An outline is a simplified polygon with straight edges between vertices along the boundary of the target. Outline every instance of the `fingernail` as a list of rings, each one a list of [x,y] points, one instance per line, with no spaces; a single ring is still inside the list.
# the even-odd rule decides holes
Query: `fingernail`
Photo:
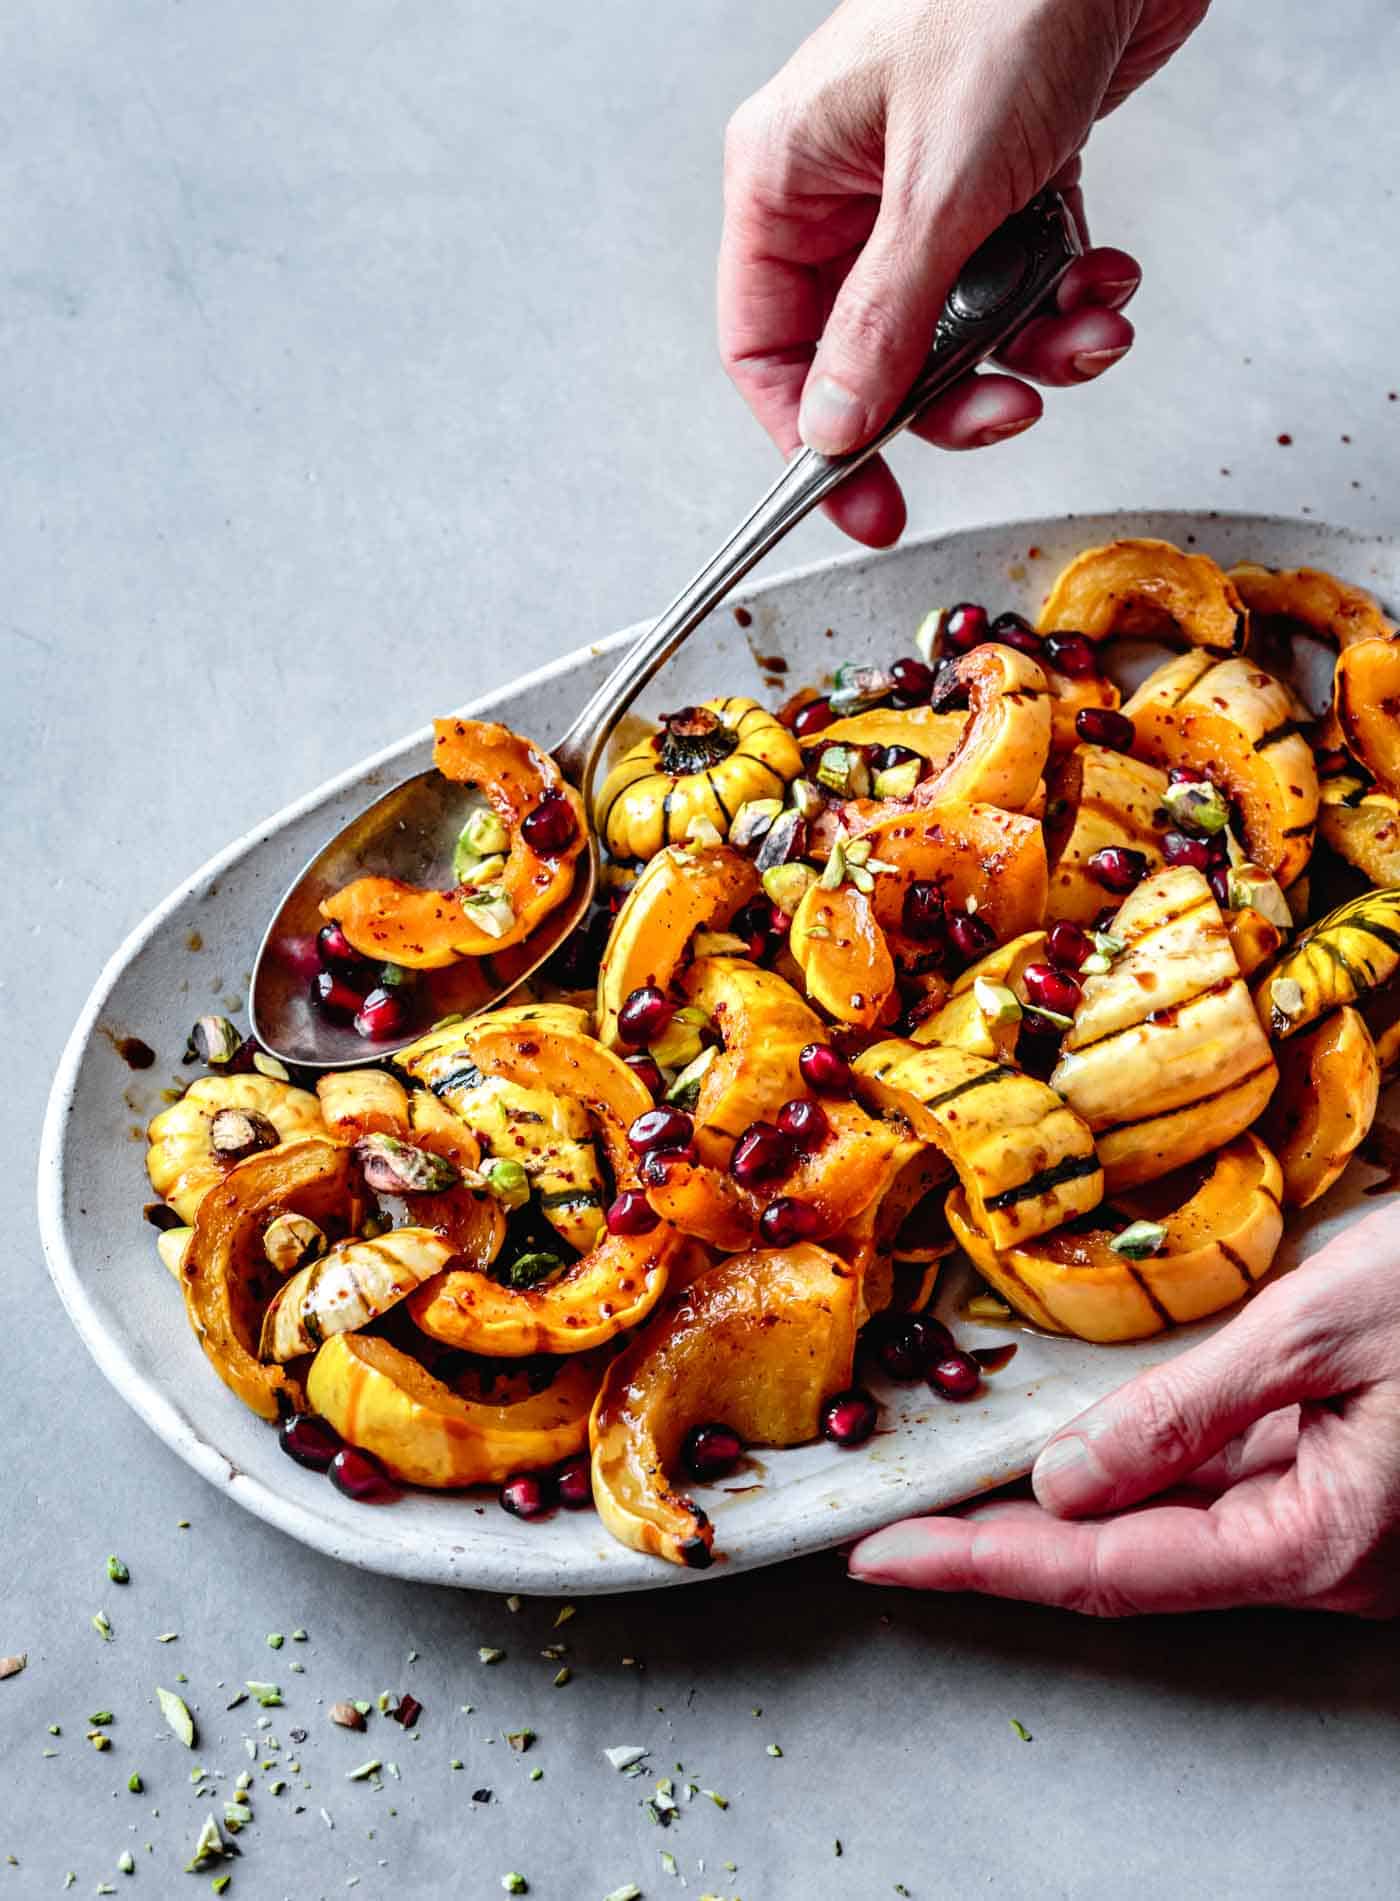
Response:
[[[1021,419],[987,427],[980,431],[977,440],[978,446],[988,446],[1015,436],[1030,428],[1038,418],[1032,417],[1025,417]]]
[[[805,445],[819,453],[831,455],[845,453],[858,445],[865,414],[865,404],[844,386],[828,375],[818,374],[809,377],[803,391],[798,422],[799,433]]]
[[[1140,286],[1141,278],[1137,276],[1118,280],[1102,280],[1096,285],[1097,299],[1101,306],[1117,308],[1131,297]]]
[[[898,1583],[900,1570],[927,1549],[927,1536],[918,1529],[903,1525],[895,1525],[862,1540],[854,1552],[847,1573],[857,1581],[877,1583]]]
[[[1073,1433],[1051,1441],[1041,1452],[1034,1465],[1031,1476],[1034,1493],[1039,1502],[1051,1510],[1073,1509],[1085,1496],[1100,1490],[1103,1474],[1098,1462],[1083,1439]]]
[[[1071,363],[1076,373],[1085,380],[1097,376],[1126,354],[1128,345],[1111,348],[1080,352],[1072,356]]]

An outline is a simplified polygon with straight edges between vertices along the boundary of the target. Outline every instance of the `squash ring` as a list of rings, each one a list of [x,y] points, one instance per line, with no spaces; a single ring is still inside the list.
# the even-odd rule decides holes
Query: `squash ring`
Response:
[[[1232,580],[1208,556],[1187,553],[1162,539],[1128,538],[1082,552],[1059,574],[1037,623],[1041,633],[1078,632],[1094,642],[1123,635],[1153,638],[1174,637],[1188,645],[1224,657],[1241,651],[1248,626],[1245,606]]]
[[[1305,627],[1312,636],[1339,653],[1366,638],[1391,636],[1400,631],[1382,610],[1373,595],[1319,569],[1273,570],[1254,563],[1241,563],[1230,569],[1230,577],[1254,620],[1288,622]],[[1342,730],[1336,714],[1334,678],[1334,703],[1324,715],[1318,744],[1329,750],[1343,745]]]

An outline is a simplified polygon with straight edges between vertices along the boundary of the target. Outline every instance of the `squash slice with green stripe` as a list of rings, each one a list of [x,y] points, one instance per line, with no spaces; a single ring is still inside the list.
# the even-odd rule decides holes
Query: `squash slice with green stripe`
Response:
[[[1125,947],[1106,973],[1089,976],[1050,1084],[1094,1131],[1109,1193],[1158,1178],[1220,1147],[1249,1126],[1265,1106],[1277,1081],[1277,1069],[1234,956],[1227,925],[1203,875],[1190,867],[1168,867],[1142,882],[1122,904],[1110,931]]]
[[[1284,1200],[1289,1207],[1307,1207],[1335,1183],[1370,1130],[1377,1107],[1381,1075],[1376,1043],[1358,1010],[1346,1005],[1301,1035],[1282,1044],[1278,1055],[1281,1082],[1258,1129],[1278,1157],[1284,1180]]]
[[[1400,887],[1400,799],[1371,785],[1362,773],[1355,771],[1324,780],[1321,785],[1318,824],[1319,835],[1340,857],[1363,873],[1372,885],[1384,888]]]
[[[749,858],[729,847],[690,848],[672,845],[652,858],[632,885],[613,922],[599,970],[597,1006],[598,1037],[610,1050],[619,1047],[618,1020],[620,1012],[632,990],[649,985],[668,991],[696,929],[722,930],[759,888],[758,874]]]
[[[1138,1340],[1217,1312],[1239,1300],[1271,1266],[1283,1232],[1280,1164],[1256,1136],[1245,1132],[1197,1167],[1095,1211],[1093,1218],[999,1251],[974,1221],[963,1190],[955,1189],[946,1205],[950,1227],[980,1273],[1021,1315],[1042,1328],[1096,1342]],[[1159,1247],[1139,1259],[1114,1249],[1112,1242],[1135,1220],[1152,1220],[1164,1230]]]
[[[1250,658],[1213,661],[1209,654],[1193,650],[1152,673],[1123,708],[1136,727],[1135,755],[1159,766],[1192,768],[1208,776],[1240,810],[1249,857],[1287,888],[1307,869],[1318,811],[1318,780],[1312,751],[1299,729],[1307,711],[1285,684]]]
[[[450,1264],[456,1252],[451,1243],[427,1227],[401,1227],[375,1238],[354,1238],[340,1243],[292,1275],[277,1292],[262,1318],[259,1355],[263,1360],[282,1363],[314,1352],[330,1335],[364,1328]]]
[[[1163,799],[1168,780],[1162,768],[1107,748],[1079,744],[1064,759],[1049,783],[1045,823],[1049,876],[1046,916],[1053,921],[1064,919],[1088,926],[1104,907],[1105,891],[1087,862],[1102,849],[1127,846],[1143,854],[1151,871],[1163,864],[1162,840],[1171,823]]]
[[[1288,949],[1257,988],[1255,1000],[1262,1023],[1274,1039],[1286,1040],[1342,1006],[1358,1003],[1391,982],[1400,966],[1400,889],[1370,890],[1339,906],[1315,924]]]
[[[968,1051],[946,1046],[923,1046],[892,1038],[863,1052],[854,1065],[866,1105],[906,1124],[911,1135],[937,1148],[951,1162],[966,1193],[977,1224],[997,1248],[1041,1234],[1095,1207],[1103,1195],[1104,1178],[1092,1134],[1082,1118],[1043,1082]]]

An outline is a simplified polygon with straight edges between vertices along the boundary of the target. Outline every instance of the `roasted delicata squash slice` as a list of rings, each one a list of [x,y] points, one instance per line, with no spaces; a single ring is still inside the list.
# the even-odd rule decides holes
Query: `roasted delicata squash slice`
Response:
[[[482,1072],[468,1040],[476,1025],[503,1022],[528,1024],[532,1034],[585,1037],[588,1018],[583,1010],[562,1005],[522,1006],[532,1013],[524,1019],[505,1011],[431,1032],[397,1056],[396,1063],[444,1104],[490,1157],[521,1164],[548,1222],[570,1246],[585,1251],[592,1246],[603,1205],[603,1180],[592,1123],[585,1103],[557,1091]]]
[[[1382,639],[1367,639],[1346,648],[1338,658],[1335,674],[1334,710],[1346,747],[1384,791],[1400,796],[1400,635]]]
[[[1256,908],[1246,907],[1224,913],[1232,949],[1241,975],[1247,980],[1274,959],[1285,942],[1285,932]]]
[[[950,1161],[966,1191],[976,1222],[998,1248],[1040,1234],[1094,1208],[1102,1197],[1104,1177],[1090,1131],[1081,1117],[1043,1082],[963,1050],[891,1039],[865,1050],[854,1066],[869,1105],[906,1122],[908,1134],[937,1148]]]
[[[317,1079],[316,1092],[326,1130],[338,1141],[352,1143],[369,1133],[403,1134],[408,1125],[408,1096],[402,1084],[385,1069],[331,1070]]]
[[[442,968],[466,957],[487,957],[520,943],[571,894],[574,863],[588,840],[582,803],[547,754],[500,724],[458,719],[435,721],[434,765],[446,779],[478,787],[498,823],[494,851],[481,853],[469,880],[449,891],[418,888],[386,877],[362,876],[323,902],[322,914],[339,924],[353,947],[367,957],[418,969]],[[525,823],[549,804],[558,805],[572,821],[549,828]],[[567,843],[547,847],[539,841],[548,829],[567,835]]]
[[[845,1263],[819,1246],[801,1245],[736,1255],[708,1270],[635,1336],[609,1369],[593,1410],[590,1428],[594,1500],[604,1524],[620,1543],[697,1570],[712,1563],[713,1528],[703,1511],[673,1489],[668,1477],[691,1425],[717,1419],[730,1424],[749,1445],[789,1446],[817,1437],[823,1400],[849,1384],[856,1340],[858,1278]]]
[[[1037,794],[1049,753],[1052,718],[1052,699],[1046,675],[1035,660],[1015,649],[994,643],[979,647],[953,661],[945,676],[948,692],[966,691],[969,704],[968,721],[948,761],[916,788],[913,799],[919,805],[990,804],[1008,811],[1022,811]]]
[[[1268,633],[1271,623],[1304,628],[1311,636],[1340,652],[1364,639],[1389,637],[1398,631],[1372,595],[1324,571],[1308,568],[1273,570],[1250,562],[1233,567],[1229,574],[1252,618],[1252,634]],[[1321,744],[1335,749],[1343,743],[1334,707],[1323,721]]]
[[[439,1490],[500,1483],[513,1473],[550,1467],[580,1451],[587,1444],[588,1416],[604,1367],[599,1356],[581,1355],[561,1363],[549,1384],[537,1390],[524,1374],[492,1383],[490,1395],[461,1392],[430,1375],[419,1362],[383,1338],[342,1332],[328,1339],[318,1352],[307,1377],[308,1402],[345,1440],[374,1455],[397,1480]]]
[[[829,1135],[815,1148],[800,1155],[786,1174],[760,1195],[739,1185],[725,1170],[702,1163],[670,1163],[659,1181],[647,1181],[646,1191],[650,1207],[679,1232],[727,1253],[755,1245],[765,1204],[779,1196],[801,1202],[814,1218],[813,1240],[841,1235],[878,1201],[892,1181],[892,1164],[915,1150],[898,1124],[877,1120],[852,1101],[826,1104]]]
[[[809,768],[828,746],[866,747],[905,747],[936,767],[941,767],[954,755],[971,717],[967,711],[937,711],[928,705],[909,708],[878,707],[838,720],[816,732],[798,739],[798,745]]]
[[[697,929],[722,930],[760,887],[752,861],[727,846],[703,848],[672,845],[653,857],[632,885],[614,921],[599,969],[597,1009],[598,1037],[610,1050],[619,1047],[618,1016],[628,996],[637,988],[651,985],[667,991],[683,961],[689,940]]]
[[[959,1242],[988,1283],[1029,1321],[1048,1330],[1102,1343],[1138,1339],[1211,1315],[1239,1300],[1270,1267],[1282,1236],[1281,1173],[1277,1160],[1255,1136],[1245,1132],[1197,1167],[1155,1184],[1147,1197],[1127,1198],[1085,1220],[998,1252],[972,1219],[961,1188],[948,1197],[948,1220]],[[1160,1233],[1153,1251],[1120,1252],[1115,1246],[1132,1222],[1152,1224]]]
[[[897,805],[875,807],[869,818],[857,818],[852,830],[870,845],[870,858],[883,868],[875,874],[873,900],[876,918],[899,962],[918,958],[926,948],[903,932],[904,898],[912,883],[935,883],[951,907],[967,908],[969,898],[1001,942],[1042,925],[1045,917],[1047,874],[1043,831],[1036,819],[984,804],[920,807]]]
[[[1046,933],[1039,930],[1024,934],[996,948],[964,970],[954,981],[948,1000],[914,1029],[911,1040],[920,1045],[933,1043],[953,1046],[999,1063],[1012,1064],[1020,1025],[1019,1007],[1028,1001],[1022,979],[1027,966],[1045,958]]]
[[[1223,1145],[1252,1123],[1272,1094],[1278,1071],[1236,963],[1227,926],[1203,875],[1188,867],[1167,867],[1142,882],[1119,908],[1111,935],[1124,945],[1108,972],[1089,976],[1050,1084],[1093,1130],[1109,1193],[1158,1178]]]
[[[882,1020],[895,988],[896,968],[870,898],[850,883],[829,891],[819,884],[809,887],[793,916],[788,947],[801,972],[808,997],[838,1021],[869,1029]]]
[[[1260,1020],[1273,1038],[1284,1041],[1338,1008],[1361,1001],[1390,982],[1400,967],[1400,890],[1370,890],[1341,905],[1306,931],[1284,954],[1255,990]]]
[[[728,697],[685,708],[664,717],[659,730],[636,744],[609,770],[594,803],[597,833],[614,859],[647,861],[671,843],[685,843],[697,822],[724,837],[741,807],[750,800],[785,797],[787,785],[803,771],[798,742],[769,711],[748,698]]]
[[[354,1238],[341,1242],[291,1276],[275,1294],[262,1319],[259,1354],[264,1361],[285,1362],[313,1353],[330,1335],[364,1328],[450,1264],[456,1252],[450,1243],[428,1228],[403,1227],[374,1238]]]
[[[1220,656],[1240,652],[1248,625],[1244,604],[1230,577],[1205,555],[1188,553],[1161,539],[1127,538],[1081,553],[1059,574],[1038,622],[1040,633],[1076,631],[1095,641],[1121,635],[1178,640]]]
[[[305,1396],[300,1382],[283,1367],[262,1364],[258,1356],[263,1312],[283,1279],[268,1259],[263,1236],[274,1219],[290,1212],[303,1215],[327,1232],[353,1224],[357,1210],[352,1153],[324,1137],[290,1142],[254,1155],[209,1189],[201,1201],[182,1269],[182,1287],[190,1324],[218,1375],[247,1407],[272,1422],[285,1412],[304,1410]]]
[[[1321,784],[1318,823],[1319,836],[1343,859],[1362,873],[1372,885],[1383,888],[1400,888],[1400,801],[1389,793],[1375,789],[1358,773],[1326,779]]]
[[[193,1082],[179,1101],[155,1115],[148,1128],[147,1172],[155,1192],[171,1204],[186,1223],[193,1223],[203,1197],[246,1157],[276,1145],[326,1133],[319,1103],[312,1093],[263,1075],[207,1075]]]
[[[735,1142],[756,1120],[772,1121],[783,1104],[808,1092],[798,1065],[803,1046],[828,1040],[822,1022],[784,978],[742,959],[725,956],[697,957],[682,980],[687,1000],[709,1016],[722,1040],[720,1052],[703,1073],[694,1114],[696,1144],[702,1163],[725,1169]]]
[[[1048,860],[1047,917],[1087,925],[1096,918],[1107,900],[1104,888],[1089,867],[1089,859],[1105,848],[1125,846],[1143,853],[1150,871],[1162,866],[1162,839],[1171,822],[1163,800],[1167,785],[1166,773],[1158,766],[1106,748],[1080,744],[1068,753],[1052,776],[1048,790],[1045,831]]]
[[[1312,751],[1299,730],[1299,703],[1283,683],[1247,657],[1212,663],[1206,654],[1190,653],[1153,672],[1123,708],[1136,728],[1135,753],[1159,766],[1195,768],[1207,776],[1239,807],[1250,858],[1273,875],[1285,889],[1307,869],[1318,810],[1318,780]]]
[[[1278,1057],[1281,1080],[1258,1130],[1276,1154],[1283,1173],[1285,1203],[1291,1207],[1307,1207],[1335,1183],[1368,1133],[1374,1119],[1380,1086],[1380,1065],[1372,1036],[1358,1010],[1347,1005],[1281,1046]]]

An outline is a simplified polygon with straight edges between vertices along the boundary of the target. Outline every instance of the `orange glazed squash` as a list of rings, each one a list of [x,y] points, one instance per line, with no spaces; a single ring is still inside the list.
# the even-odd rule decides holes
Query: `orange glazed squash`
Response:
[[[1142,853],[1151,872],[1162,866],[1162,838],[1171,824],[1163,800],[1168,780],[1162,768],[1107,748],[1084,744],[1069,752],[1050,781],[1045,824],[1046,844],[1049,860],[1048,918],[1089,925],[1104,907],[1106,893],[1087,863],[1097,851],[1125,845]]]
[[[849,1384],[854,1354],[860,1277],[823,1248],[806,1244],[737,1255],[708,1270],[636,1335],[608,1370],[590,1422],[594,1500],[605,1527],[625,1546],[692,1568],[705,1568],[712,1562],[714,1529],[701,1509],[673,1489],[667,1475],[692,1424],[722,1419],[749,1444],[788,1446],[817,1437],[823,1400]]]
[[[283,1278],[268,1262],[263,1246],[264,1231],[275,1217],[290,1212],[304,1215],[326,1230],[353,1225],[355,1191],[350,1150],[315,1137],[250,1156],[207,1192],[200,1204],[180,1277],[190,1324],[218,1376],[251,1410],[270,1421],[306,1407],[301,1381],[283,1366],[262,1364],[258,1357],[262,1316]]]
[[[1129,537],[1080,554],[1058,577],[1039,618],[1040,633],[1079,632],[1094,641],[1120,635],[1179,639],[1184,643],[1222,656],[1237,653],[1243,645],[1247,622],[1244,604],[1230,578],[1207,556],[1184,552],[1164,540]]]
[[[491,1397],[465,1396],[429,1374],[415,1359],[378,1336],[341,1332],[325,1342],[313,1362],[306,1382],[310,1405],[350,1443],[374,1455],[398,1480],[432,1488],[451,1489],[503,1481],[515,1472],[550,1467],[586,1445],[589,1411],[604,1369],[601,1357],[581,1355],[562,1363],[548,1387],[534,1392],[522,1378],[508,1379],[506,1397],[499,1397],[500,1381],[493,1385]]]
[[[573,882],[573,865],[588,840],[582,803],[548,755],[500,724],[448,718],[435,722],[434,765],[446,779],[479,787],[509,836],[497,877],[480,891],[501,894],[490,906],[475,900],[465,886],[452,891],[424,889],[375,875],[359,878],[322,902],[322,914],[339,924],[353,947],[366,957],[418,969],[440,968],[466,957],[486,957],[522,942],[541,921],[568,898]],[[547,800],[564,800],[573,816],[572,840],[558,851],[537,851],[525,837],[525,821]]]
[[[1020,812],[1035,798],[1049,753],[1052,720],[1050,687],[1038,663],[1016,649],[993,643],[979,647],[951,662],[950,680],[967,691],[970,717],[950,757],[911,795],[918,806],[982,803]]]
[[[1047,874],[1044,833],[1037,819],[984,804],[919,806],[906,802],[886,802],[852,825],[852,831],[870,844],[871,859],[892,868],[876,873],[873,901],[876,918],[898,961],[916,960],[928,948],[902,932],[904,898],[911,883],[928,882],[938,885],[950,907],[966,908],[969,898],[1002,942],[1042,925],[1046,916]]]
[[[1400,637],[1366,639],[1344,649],[1336,665],[1334,709],[1346,746],[1384,790],[1394,795],[1400,794]]]
[[[840,1021],[869,1029],[882,1020],[895,988],[895,966],[870,899],[850,883],[829,891],[818,884],[807,889],[792,920],[788,948],[801,970],[808,997]]]
[[[1262,652],[1274,650],[1259,644],[1260,622],[1267,638],[1270,623],[1279,623],[1286,635],[1288,624],[1303,627],[1318,640],[1339,652],[1364,639],[1394,635],[1398,630],[1371,594],[1317,569],[1272,570],[1252,563],[1238,564],[1229,573],[1254,621],[1255,648]],[[1334,705],[1323,720],[1319,744],[1332,750],[1344,744]]]
[[[1291,1207],[1307,1207],[1334,1184],[1369,1131],[1377,1108],[1381,1067],[1370,1031],[1357,1009],[1346,1005],[1307,1032],[1279,1045],[1277,1054],[1280,1076],[1275,1094],[1259,1124],[1259,1132],[1274,1151],[1282,1168],[1284,1201]]]

